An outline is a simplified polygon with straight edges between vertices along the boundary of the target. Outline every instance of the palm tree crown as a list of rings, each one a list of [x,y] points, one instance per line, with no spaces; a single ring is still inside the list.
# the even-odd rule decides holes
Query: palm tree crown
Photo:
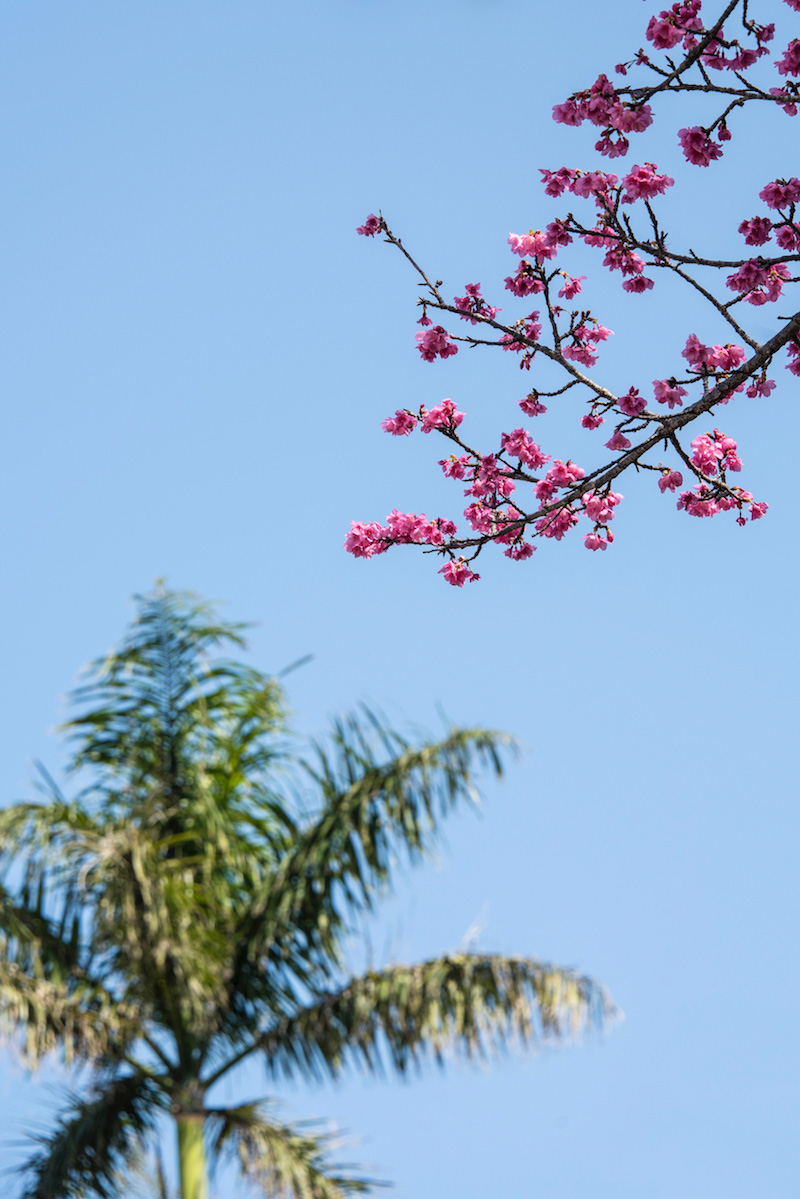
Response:
[[[258,1054],[272,1076],[331,1077],[357,1062],[372,1070],[382,1060],[398,1071],[454,1045],[469,1054],[489,1051],[512,1039],[530,1042],[561,1038],[615,1014],[604,990],[584,976],[528,959],[462,952],[412,966],[396,965],[348,978],[342,951],[356,911],[370,907],[388,883],[398,854],[417,860],[431,847],[442,815],[474,794],[473,776],[479,767],[500,774],[509,738],[483,729],[453,729],[443,740],[413,745],[368,712],[338,721],[326,741],[301,754],[287,750],[282,692],[276,680],[218,654],[222,645],[242,646],[242,626],[223,623],[192,597],[160,590],[139,601],[138,616],[120,650],[93,664],[88,684],[75,693],[79,712],[67,727],[75,743],[72,766],[90,784],[73,800],[51,785],[47,803],[15,805],[0,814],[0,1016],[31,1064],[51,1049],[91,1067],[90,1092],[76,1095],[25,1166],[25,1199],[119,1195],[120,1175],[155,1138],[165,1113],[177,1123],[182,1199],[207,1199],[206,1163],[230,1151],[262,1193],[286,1199],[338,1199],[372,1189],[363,1174],[336,1166],[326,1136],[282,1122],[269,1102],[222,1108],[210,1102],[213,1085],[247,1058]]]

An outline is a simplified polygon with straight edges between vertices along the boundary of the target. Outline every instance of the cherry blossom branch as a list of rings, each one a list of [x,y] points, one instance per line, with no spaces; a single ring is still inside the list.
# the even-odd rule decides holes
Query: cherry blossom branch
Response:
[[[671,450],[699,484],[678,494],[677,508],[699,518],[734,510],[739,525],[762,518],[768,506],[728,479],[743,468],[735,440],[717,428],[697,435],[686,448],[680,441],[684,430],[744,389],[748,397],[769,396],[777,384],[766,373],[776,354],[788,349],[787,370],[800,377],[800,312],[789,318],[761,345],[730,310],[744,302],[759,308],[777,301],[800,277],[791,275],[788,264],[800,262],[800,178],[768,181],[758,195],[771,212],[742,220],[738,230],[748,246],[763,247],[774,238],[781,253],[721,259],[671,249],[652,202],[675,183],[652,163],[634,166],[622,179],[608,171],[564,169],[541,171],[548,196],[572,195],[595,202],[594,225],[585,224],[570,213],[541,229],[508,236],[509,246],[521,261],[504,285],[516,298],[540,297],[540,308],[506,324],[475,282],[451,302],[380,216],[370,215],[358,232],[371,237],[382,232],[412,265],[423,288],[416,348],[426,362],[455,355],[461,345],[498,347],[518,355],[519,367],[530,370],[538,355],[567,373],[567,382],[546,392],[532,388],[518,405],[530,419],[546,411],[542,398],[574,397],[578,384],[589,394],[580,425],[595,430],[611,417],[616,427],[604,446],[615,456],[588,472],[571,460],[551,459],[523,426],[501,433],[498,446],[484,454],[469,444],[460,429],[465,416],[449,398],[432,407],[402,408],[382,422],[385,432],[404,437],[416,429],[442,434],[455,451],[438,463],[447,478],[465,483],[467,535],[448,518],[392,511],[384,524],[353,522],[345,546],[354,556],[369,558],[399,544],[415,544],[446,559],[440,573],[456,587],[479,578],[470,565],[491,542],[516,561],[531,557],[541,539],[561,540],[583,518],[591,525],[583,543],[592,551],[604,550],[615,540],[610,527],[622,496],[611,489],[627,469],[657,471],[659,491],[674,493],[684,484],[681,471],[645,460],[659,445]],[[787,76],[800,76],[800,39],[792,39],[774,64],[784,81],[779,88],[763,88],[743,73],[770,56],[775,27],[751,20],[747,0],[731,0],[707,30],[700,19],[701,0],[680,0],[650,20],[645,35],[656,51],[682,47],[684,57],[661,67],[640,50],[635,62],[659,76],[656,85],[616,88],[605,75],[554,108],[554,119],[569,126],[589,121],[603,131],[595,149],[612,158],[627,154],[628,134],[644,132],[654,120],[649,101],[673,90],[725,95],[727,104],[712,123],[679,130],[679,140],[687,162],[704,168],[719,158],[731,137],[727,117],[752,100],[769,100],[796,116],[800,86]],[[563,306],[580,294],[585,276],[574,277],[551,262],[577,238],[604,253],[603,266],[622,275],[622,289],[635,296],[655,287],[645,268],[668,270],[702,297],[751,352],[737,344],[709,345],[690,333],[681,355],[687,365],[673,376],[653,380],[654,409],[636,386],[618,396],[582,369],[595,367],[601,345],[611,334],[588,309]],[[724,300],[696,270],[733,271],[724,280],[734,297]],[[470,323],[476,331],[454,333],[432,322],[429,310]],[[725,36],[724,24],[737,10],[750,46]],[[650,224],[649,236],[636,231],[633,205],[642,201]],[[738,88],[713,80],[710,71],[731,71]],[[800,0],[783,0],[799,14]],[[685,77],[695,67],[702,83]],[[633,62],[616,67],[624,76]],[[552,345],[541,335],[548,326]]]

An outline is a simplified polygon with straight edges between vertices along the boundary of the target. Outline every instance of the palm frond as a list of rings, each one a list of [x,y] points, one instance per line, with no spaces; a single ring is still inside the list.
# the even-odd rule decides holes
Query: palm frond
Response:
[[[318,746],[316,762],[305,767],[324,798],[321,810],[306,826],[297,829],[292,842],[264,884],[238,934],[239,954],[232,975],[232,991],[242,992],[245,976],[254,977],[253,965],[267,956],[277,968],[294,965],[303,983],[319,968],[325,970],[337,961],[341,934],[347,927],[347,908],[370,907],[376,892],[388,882],[398,849],[404,849],[411,861],[419,859],[435,842],[439,821],[460,800],[476,800],[475,773],[488,768],[499,776],[503,771],[502,752],[514,748],[513,740],[505,734],[482,729],[454,729],[445,740],[414,747],[369,716],[366,721],[353,717],[336,725],[332,752]]]
[[[247,1104],[235,1108],[215,1110],[209,1113],[208,1124],[211,1133],[210,1150],[214,1158],[233,1153],[237,1156],[245,1179],[263,1188],[270,1199],[344,1199],[348,1196],[369,1193],[378,1183],[351,1172],[352,1168],[331,1162],[331,1152],[335,1147],[335,1139],[331,1134],[314,1132],[308,1122],[293,1125],[275,1121],[265,1104]]]
[[[448,1050],[460,1051],[468,1057],[492,1054],[509,1045],[533,1046],[573,1039],[589,1028],[605,1026],[621,1016],[604,988],[589,978],[563,968],[530,959],[497,955],[457,954],[410,966],[398,965],[353,979],[340,990],[328,992],[266,1032],[257,1043],[272,1073],[318,1078],[339,1075],[349,1062],[379,1071],[385,1059],[400,1074],[429,1056],[440,1062]]]
[[[0,958],[0,1033],[19,1048],[28,1066],[35,1066],[46,1053],[59,1049],[67,1062],[77,1059],[97,1062],[121,1056],[139,1036],[141,1013],[129,1005],[119,1003],[101,986],[87,977],[73,973],[69,981],[55,982],[40,975],[26,973],[17,963]]]
[[[116,1199],[119,1194],[120,1172],[128,1163],[134,1163],[141,1148],[153,1131],[159,1114],[165,1107],[165,1094],[149,1079],[140,1075],[127,1075],[96,1085],[88,1097],[74,1096],[51,1134],[34,1137],[40,1148],[21,1169],[26,1182],[22,1199],[81,1199],[89,1194],[103,1199]]]
[[[281,690],[275,680],[243,664],[207,655],[224,641],[241,647],[243,625],[217,621],[211,608],[190,595],[158,589],[153,595],[138,598],[138,615],[123,646],[89,667],[90,681],[74,693],[73,698],[84,711],[65,726],[75,741],[73,768],[90,765],[100,769],[110,783],[118,776],[161,791],[168,801],[180,792],[199,737],[213,738],[216,724],[241,723],[243,706],[260,734],[279,728],[282,718]]]

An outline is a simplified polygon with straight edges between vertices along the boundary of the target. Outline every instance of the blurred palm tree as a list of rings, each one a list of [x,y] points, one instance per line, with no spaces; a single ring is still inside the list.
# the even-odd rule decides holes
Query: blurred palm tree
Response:
[[[75,693],[79,714],[66,726],[75,741],[71,766],[88,785],[75,799],[66,799],[48,778],[46,802],[17,804],[0,814],[0,1016],[30,1065],[52,1050],[91,1069],[91,1086],[70,1098],[52,1130],[39,1137],[24,1171],[24,1199],[76,1199],[80,1196],[114,1197],[143,1150],[156,1144],[166,1115],[176,1123],[181,1199],[207,1199],[207,1166],[228,1153],[238,1158],[243,1176],[275,1199],[337,1199],[370,1191],[374,1184],[359,1171],[336,1165],[329,1133],[282,1121],[270,1101],[222,1108],[209,1101],[215,1084],[247,1059],[259,1057],[272,1077],[335,1078],[350,1064],[389,1065],[401,1074],[428,1054],[439,1061],[449,1047],[480,1055],[515,1040],[526,1044],[561,1039],[614,1015],[603,988],[574,972],[520,957],[465,952],[347,977],[342,950],[356,913],[370,908],[387,885],[399,857],[418,861],[433,844],[440,819],[458,802],[473,798],[476,768],[500,775],[509,737],[482,729],[453,729],[443,740],[413,745],[367,711],[336,722],[328,739],[303,754],[288,751],[281,687],[275,678],[218,655],[220,645],[242,646],[242,626],[219,622],[211,609],[189,596],[162,590],[140,599],[137,618],[120,650],[93,664],[88,683]],[[162,1172],[156,1190],[167,1193]]]

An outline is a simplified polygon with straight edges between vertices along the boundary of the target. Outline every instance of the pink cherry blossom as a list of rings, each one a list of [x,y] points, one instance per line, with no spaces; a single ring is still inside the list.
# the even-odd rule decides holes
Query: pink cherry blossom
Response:
[[[544,234],[539,230],[531,231],[526,235],[509,234],[508,241],[513,253],[518,255],[522,258],[532,257],[540,261],[552,258],[556,255],[557,251],[556,247],[549,244]]]
[[[632,203],[639,199],[649,200],[661,194],[674,185],[674,179],[666,175],[658,175],[654,164],[646,163],[641,166],[635,165],[629,173],[621,179],[621,184],[624,189],[623,198],[623,203]]]
[[[663,472],[658,481],[658,486],[662,494],[669,490],[673,492],[683,484],[683,477],[680,471]]]
[[[472,503],[465,508],[464,513],[465,518],[472,529],[481,534],[491,534],[495,528],[494,510],[481,503]]]
[[[590,491],[583,496],[584,508],[587,517],[597,524],[605,525],[614,518],[614,509],[624,497],[620,494],[611,492],[598,494]]]
[[[685,491],[680,494],[677,504],[678,510],[685,510],[688,515],[699,517],[710,517],[716,514],[719,510],[718,504],[706,484],[702,484],[691,491]]]
[[[555,105],[552,110],[553,120],[564,125],[577,126],[582,123],[582,119],[579,108],[575,101],[570,100],[563,103]]]
[[[756,398],[757,396],[768,397],[775,388],[776,384],[773,380],[769,380],[764,377],[752,382],[747,389],[746,393],[749,398]]]
[[[418,349],[423,359],[430,362],[434,361],[437,356],[444,359],[457,353],[459,348],[449,339],[449,335],[443,327],[437,325],[415,335]]]
[[[422,413],[422,432],[427,434],[436,429],[454,430],[463,422],[464,414],[458,411],[452,399],[446,399],[430,410]]]
[[[744,220],[740,225],[738,231],[744,235],[746,244],[753,245],[764,245],[771,237],[772,223],[769,218],[757,216],[749,220]]]
[[[648,277],[640,274],[623,282],[622,287],[626,292],[637,294],[642,293],[647,290],[652,289],[654,285],[654,281]]]
[[[504,281],[506,289],[511,291],[516,297],[523,298],[532,294],[537,294],[544,291],[545,285],[537,270],[527,262],[523,260],[517,269],[516,275],[506,277]]]
[[[568,487],[583,478],[585,473],[583,469],[571,461],[564,462],[560,460],[555,460],[546,477],[548,481],[558,487]]]
[[[586,429],[593,430],[601,426],[604,422],[604,418],[593,411],[583,415],[580,420],[581,426]]]
[[[705,167],[712,161],[719,158],[722,153],[721,148],[709,138],[704,129],[698,126],[680,129],[678,135],[686,159],[692,164]]]
[[[769,183],[760,191],[759,196],[769,207],[776,209],[787,208],[800,201],[800,180],[796,176],[789,179],[778,179]]]
[[[588,533],[584,538],[584,544],[587,549],[594,551],[600,550],[605,551],[609,543],[605,539],[596,532]]]
[[[586,279],[586,275],[575,277],[571,277],[564,272],[562,272],[565,282],[564,286],[559,290],[558,295],[561,298],[572,299],[581,292],[582,281]]]
[[[787,252],[796,252],[800,251],[800,228],[795,224],[785,224],[779,228],[776,235],[776,239],[780,247]]]
[[[767,270],[757,259],[751,259],[746,262],[733,274],[727,277],[727,286],[733,291],[746,292],[765,283],[767,279]]]
[[[524,429],[518,428],[509,433],[502,433],[501,438],[501,445],[504,451],[511,456],[516,458],[522,463],[534,470],[540,470],[550,459],[549,455],[545,455]]]
[[[438,464],[442,469],[446,477],[460,480],[465,477],[467,467],[470,461],[467,455],[456,456],[451,454],[450,459],[440,460]]]
[[[381,218],[373,214],[369,214],[363,226],[357,227],[356,231],[359,235],[368,236],[374,236],[382,229],[382,222]]]
[[[546,226],[545,234],[545,238],[548,244],[552,246],[567,246],[571,244],[573,239],[566,221],[560,219],[556,219]]]
[[[519,541],[504,550],[504,555],[516,561],[526,560],[531,557],[534,552],[536,547],[529,542]]]
[[[708,365],[726,372],[733,370],[744,362],[746,356],[743,347],[729,343],[724,346],[714,345],[709,352],[707,360]]]
[[[437,572],[443,575],[445,581],[454,586],[461,587],[467,582],[477,581],[480,579],[480,575],[472,571],[467,565],[463,557],[457,560],[448,562]]]
[[[637,132],[642,132],[652,124],[653,120],[651,105],[643,104],[637,107],[632,107],[622,103],[618,103],[610,110],[609,119],[611,125],[622,133]]]
[[[702,344],[695,334],[691,334],[687,340],[685,348],[681,353],[686,360],[691,370],[699,373],[708,362],[708,357],[710,352],[710,348]]]
[[[544,537],[560,541],[566,534],[578,521],[578,516],[570,506],[562,507],[540,519],[535,524],[536,531]]]
[[[770,88],[769,93],[777,99],[781,107],[786,114],[790,116],[797,116],[797,105],[793,98],[785,88]],[[781,104],[780,101],[786,101]]]
[[[713,475],[717,473],[719,458],[718,448],[715,443],[708,435],[704,434],[694,439],[691,444],[693,452],[691,456],[692,463],[703,473],[707,475]]]
[[[394,417],[390,417],[383,421],[381,426],[383,430],[396,436],[409,435],[417,425],[418,419],[415,415],[405,410],[397,410]]]
[[[531,392],[519,402],[520,409],[527,415],[531,417],[537,416],[546,413],[547,407],[541,403],[538,397],[538,393],[535,390]]]
[[[466,295],[454,298],[454,305],[462,315],[462,319],[467,320],[474,325],[480,323],[480,318],[493,320],[501,309],[488,305],[480,292],[481,284],[467,284],[465,287]]]
[[[343,547],[355,557],[370,558],[375,555],[385,552],[389,547],[389,531],[376,522],[363,523],[359,522],[352,522],[351,527]]]
[[[639,416],[646,409],[646,401],[640,394],[638,389],[631,387],[628,393],[618,398],[617,405],[622,412],[626,415],[634,418]]]
[[[633,443],[617,429],[609,440],[605,444],[607,448],[613,451],[623,451],[629,449]]]
[[[555,172],[539,168],[545,188],[545,193],[550,196],[559,197],[578,176],[579,172],[565,168],[561,168]]]
[[[676,385],[674,380],[663,380],[653,380],[654,393],[657,401],[662,404],[667,404],[670,410],[674,407],[682,407],[683,403],[683,399],[688,393],[686,389]]]
[[[800,39],[793,39],[789,44],[782,58],[776,61],[775,65],[779,73],[783,75],[800,75]]]

